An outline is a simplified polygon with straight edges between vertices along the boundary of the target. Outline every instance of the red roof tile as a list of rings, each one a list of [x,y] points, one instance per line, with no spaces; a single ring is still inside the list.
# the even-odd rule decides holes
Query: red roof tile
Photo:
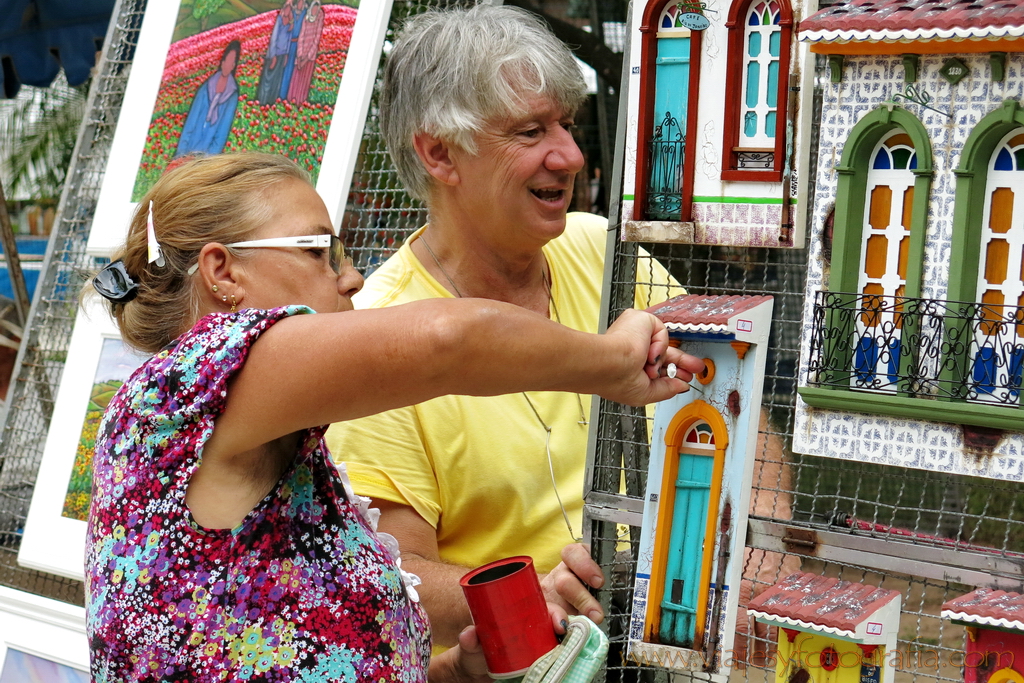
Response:
[[[850,32],[886,33],[891,35],[859,35],[855,37],[877,39],[999,37],[1023,35],[1020,31],[1006,31],[1011,27],[1024,27],[1024,3],[1019,0],[852,0],[823,9],[801,21],[799,27],[802,38],[819,39],[851,38]]]
[[[738,296],[680,295],[646,309],[667,324],[672,323],[683,325],[705,326],[710,325],[727,325],[730,318],[741,312],[752,309],[765,302],[773,300],[771,296]]]
[[[753,599],[748,605],[748,611],[765,613],[770,616],[791,619],[813,625],[850,632],[856,631],[857,627],[874,613],[900,595],[898,591],[879,588],[808,573],[795,573],[782,580]]]
[[[984,588],[980,588],[967,594],[948,601],[942,605],[942,617],[959,621],[1024,630],[1024,594]]]

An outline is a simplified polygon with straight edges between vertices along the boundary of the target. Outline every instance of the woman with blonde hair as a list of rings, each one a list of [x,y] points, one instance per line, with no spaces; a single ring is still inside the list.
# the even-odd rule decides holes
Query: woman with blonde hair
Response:
[[[109,404],[97,437],[86,559],[87,619],[94,681],[399,681],[487,679],[475,633],[468,628],[457,647],[429,662],[430,632],[415,589],[419,579],[402,571],[395,539],[374,532],[375,512],[350,491],[344,471],[335,470],[323,440],[324,425],[451,393],[486,395],[530,389],[598,393],[616,401],[641,404],[666,398],[688,387],[682,378],[669,378],[662,368],[681,359],[659,321],[646,313],[628,311],[603,336],[574,331],[519,307],[483,299],[431,300],[376,311],[352,311],[351,297],[363,284],[332,231],[329,214],[302,170],[279,156],[249,153],[192,159],[164,175],[142,200],[121,253],[94,280],[129,344],[156,354],[128,379]],[[566,614],[552,607],[553,626]]]

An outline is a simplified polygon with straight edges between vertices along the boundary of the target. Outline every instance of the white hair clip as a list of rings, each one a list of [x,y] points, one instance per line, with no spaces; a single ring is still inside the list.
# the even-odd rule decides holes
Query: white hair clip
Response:
[[[163,267],[165,263],[160,246],[156,238],[153,217],[153,203],[151,199],[148,207],[147,230],[148,254],[148,263],[156,262],[157,267]]]

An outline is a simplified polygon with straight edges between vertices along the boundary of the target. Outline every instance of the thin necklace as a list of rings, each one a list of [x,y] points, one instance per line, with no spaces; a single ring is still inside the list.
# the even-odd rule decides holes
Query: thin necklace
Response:
[[[544,421],[536,407],[525,391],[521,393],[538,421],[545,431],[545,449],[552,486],[570,536],[576,542],[582,541],[582,536],[578,536],[574,533],[564,504],[560,496],[555,476],[551,452],[550,443],[552,428]],[[445,278],[458,298],[464,298],[462,294],[451,277],[443,267],[425,239],[425,234],[421,234],[419,239],[441,273]],[[556,322],[561,323],[559,313],[552,294],[551,284],[545,271],[543,277],[550,307],[554,313]],[[586,427],[589,423],[585,416],[580,395],[576,393],[580,416],[578,424]]]
[[[439,270],[445,277],[455,293],[457,298],[463,298],[462,294],[452,279],[441,265],[438,259],[425,239],[425,234],[420,236],[419,240],[423,245]]]

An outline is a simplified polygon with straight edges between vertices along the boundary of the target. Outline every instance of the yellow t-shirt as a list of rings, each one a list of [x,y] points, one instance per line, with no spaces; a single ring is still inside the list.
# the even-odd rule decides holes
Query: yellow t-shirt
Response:
[[[410,506],[437,530],[438,551],[443,561],[473,567],[511,555],[531,555],[539,572],[548,572],[558,563],[560,550],[571,541],[554,488],[561,497],[575,534],[581,534],[583,484],[588,426],[580,423],[590,417],[591,396],[560,392],[528,392],[529,403],[522,393],[491,397],[445,396],[412,406],[330,426],[326,438],[335,461],[345,461],[353,488],[360,494]],[[551,273],[552,318],[576,330],[595,332],[598,326],[607,224],[604,218],[587,214],[569,214],[565,232],[543,248]],[[422,299],[452,296],[425,270],[409,246],[423,232],[421,228],[367,280],[365,287],[353,300],[357,308],[380,308]],[[636,306],[642,309],[683,292],[679,287],[664,286],[638,287]],[[643,262],[652,264],[649,282],[669,283],[668,272],[649,258]],[[550,468],[547,455],[546,432],[542,422],[550,426]]]

